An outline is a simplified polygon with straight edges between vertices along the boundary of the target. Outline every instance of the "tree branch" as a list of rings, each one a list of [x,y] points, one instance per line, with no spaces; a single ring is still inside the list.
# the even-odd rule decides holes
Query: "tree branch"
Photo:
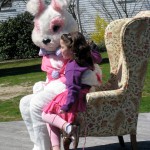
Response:
[[[2,0],[0,3],[0,12],[1,10],[3,5],[7,4],[9,1],[12,1],[10,0]]]

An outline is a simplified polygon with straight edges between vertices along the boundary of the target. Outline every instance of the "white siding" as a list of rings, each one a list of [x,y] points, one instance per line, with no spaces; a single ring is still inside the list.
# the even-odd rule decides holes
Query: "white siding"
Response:
[[[19,14],[25,12],[26,10],[26,4],[27,3],[23,2],[23,0],[16,0],[15,2],[14,0],[13,6],[14,6],[16,10]]]
[[[95,21],[96,15],[98,15],[103,18],[108,22],[112,21],[113,20],[120,18],[125,18],[126,16],[124,12],[122,10],[121,6],[118,4],[117,6],[119,10],[120,11],[121,11],[122,17],[120,14],[120,17],[117,15],[115,7],[112,2],[112,0],[99,0],[99,1],[103,1],[105,4],[105,6],[109,13],[111,14],[112,18],[112,19],[104,13],[104,12],[100,4],[101,3],[98,3],[98,0],[79,0],[80,20],[81,18],[82,29],[85,35],[87,32],[87,35],[93,32],[94,32],[95,28]],[[127,6],[127,11],[129,15],[128,17],[134,16],[136,14],[141,10],[150,10],[150,0],[140,0],[138,4],[136,6],[134,2],[132,3],[128,3]],[[136,9],[133,14],[134,7]],[[123,1],[123,0],[119,0],[121,1]]]
[[[8,19],[9,18],[11,18],[17,16],[18,13],[15,11],[11,11],[7,12],[0,12],[0,21],[4,21]]]
[[[10,7],[6,9],[5,10],[0,12],[0,21],[4,21],[8,19],[9,18],[16,17],[17,15],[22,13],[25,12],[26,8],[26,3],[22,0],[14,0],[12,3],[12,7]]]

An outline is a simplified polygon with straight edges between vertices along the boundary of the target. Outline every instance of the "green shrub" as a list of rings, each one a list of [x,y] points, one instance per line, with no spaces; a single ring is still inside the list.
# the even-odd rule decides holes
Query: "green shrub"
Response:
[[[91,35],[91,39],[96,43],[99,44],[99,43],[103,43],[104,39],[105,28],[106,28],[108,24],[104,19],[97,15],[95,21],[95,30],[96,28],[95,33],[94,31]]]
[[[33,18],[29,13],[25,12],[26,13],[20,14],[17,17],[8,19],[8,20],[0,24],[0,58],[1,60],[12,59],[16,59],[31,58],[36,57],[38,53],[39,49],[33,43],[31,39],[31,33],[33,29]]]
[[[108,24],[104,19],[97,15],[95,21],[95,30],[91,35],[91,39],[98,45],[100,52],[107,50],[106,49],[104,42],[104,40],[105,28],[106,28]]]

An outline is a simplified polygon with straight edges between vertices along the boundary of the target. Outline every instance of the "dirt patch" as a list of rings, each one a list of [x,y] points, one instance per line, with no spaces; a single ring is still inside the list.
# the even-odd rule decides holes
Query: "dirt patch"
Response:
[[[32,93],[32,86],[22,86],[18,85],[12,86],[8,86],[0,85],[0,100],[8,100],[17,96],[22,95],[26,95],[30,93]]]

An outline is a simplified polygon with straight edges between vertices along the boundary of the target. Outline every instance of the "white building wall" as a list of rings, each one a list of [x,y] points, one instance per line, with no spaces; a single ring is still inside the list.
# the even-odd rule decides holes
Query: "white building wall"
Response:
[[[103,18],[108,22],[112,21],[113,20],[118,19],[119,17],[116,12],[116,10],[113,4],[112,5],[112,0],[99,0],[99,1],[103,1],[105,4],[105,6],[108,11],[112,17],[111,19],[107,14],[106,16],[106,14],[103,10],[100,4],[99,5],[98,0],[79,0],[80,20],[81,18],[82,29],[85,35],[87,32],[87,35],[93,32],[94,32],[95,28],[95,21],[96,15],[98,15],[102,18]],[[150,0],[140,0],[138,4],[136,6],[134,2],[132,3],[128,3],[127,6],[127,11],[129,15],[129,17],[131,17],[135,15],[141,10],[150,10]],[[120,5],[117,5],[118,8],[121,12],[122,16],[120,14],[120,18],[126,18],[126,16],[122,9]],[[115,1],[119,1],[119,0],[115,0]],[[120,0],[120,1],[124,1],[122,0]],[[130,1],[132,0],[128,0]],[[133,11],[134,9],[134,13]]]
[[[12,7],[10,7],[3,9],[0,13],[0,21],[4,21],[8,19],[9,18],[16,17],[17,15],[22,13],[25,12],[26,8],[26,3],[22,0],[14,0],[12,3]]]
[[[15,0],[13,4],[14,7],[19,14],[25,12],[26,10],[26,3],[22,1],[24,0]]]

